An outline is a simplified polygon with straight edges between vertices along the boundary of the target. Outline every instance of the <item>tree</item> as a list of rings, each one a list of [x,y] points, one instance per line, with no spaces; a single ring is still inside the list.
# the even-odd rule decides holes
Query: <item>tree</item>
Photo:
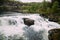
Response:
[[[49,5],[50,3],[45,1],[45,0],[41,3],[40,9],[40,13],[44,13],[43,14],[47,13],[47,9],[50,10],[49,8],[50,6]]]
[[[58,11],[59,4],[58,1],[55,1],[52,6],[52,12],[55,13]]]

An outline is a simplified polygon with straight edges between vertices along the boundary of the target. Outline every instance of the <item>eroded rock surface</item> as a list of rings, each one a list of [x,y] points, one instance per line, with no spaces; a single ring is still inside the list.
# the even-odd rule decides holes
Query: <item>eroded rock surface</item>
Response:
[[[49,30],[49,37],[48,35],[49,39],[50,40],[60,40],[60,29],[51,29],[53,30]]]

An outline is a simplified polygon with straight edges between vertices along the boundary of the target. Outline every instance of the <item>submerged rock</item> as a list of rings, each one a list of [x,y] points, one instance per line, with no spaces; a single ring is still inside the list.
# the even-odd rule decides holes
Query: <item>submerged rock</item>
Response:
[[[23,18],[24,24],[28,26],[34,25],[34,20],[27,18]]]
[[[60,40],[60,29],[51,29],[53,30],[49,30],[49,37],[48,35],[49,39],[50,40]]]

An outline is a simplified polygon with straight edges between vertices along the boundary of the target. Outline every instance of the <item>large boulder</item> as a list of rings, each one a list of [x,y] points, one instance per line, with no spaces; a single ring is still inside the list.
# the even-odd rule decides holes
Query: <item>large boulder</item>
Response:
[[[23,18],[24,24],[28,26],[34,25],[34,20],[27,18]]]
[[[49,36],[48,34],[49,40],[60,40],[60,29],[53,29],[49,30]]]

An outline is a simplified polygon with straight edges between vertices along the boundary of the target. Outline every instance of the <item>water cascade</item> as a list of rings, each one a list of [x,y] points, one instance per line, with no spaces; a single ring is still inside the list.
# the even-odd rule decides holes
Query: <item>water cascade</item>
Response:
[[[7,15],[3,15],[2,17],[0,17],[0,40],[50,40],[48,39],[48,36],[49,35],[48,32],[50,30],[55,28],[60,28],[60,25],[58,23],[55,23],[55,22],[50,22],[50,21],[48,21],[48,19],[44,18],[43,17],[39,16],[39,14],[16,14],[16,15],[14,14],[14,15],[11,14],[11,15],[10,14],[9,15],[7,14]],[[34,25],[28,26],[24,24],[23,18],[28,18],[34,20]],[[12,15],[12,16],[11,16]]]

